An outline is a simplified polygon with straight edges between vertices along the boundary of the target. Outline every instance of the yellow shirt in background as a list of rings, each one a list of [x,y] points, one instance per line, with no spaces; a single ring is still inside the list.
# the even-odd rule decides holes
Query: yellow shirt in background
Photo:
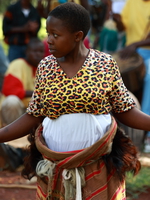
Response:
[[[0,104],[1,103],[2,103],[6,96],[13,95],[15,95],[19,97],[22,101],[22,102],[26,108],[31,98],[32,97],[25,97],[25,91],[33,91],[34,89],[35,76],[36,68],[32,66],[23,59],[21,58],[20,58],[11,62],[5,74],[4,80],[4,84],[2,88],[2,95]]]
[[[131,44],[132,43],[137,42],[143,40],[148,32],[148,30],[146,31],[147,28],[146,28],[149,22],[150,18],[150,1],[138,0],[127,0],[127,1],[123,9],[121,14],[123,22],[126,27],[126,46]],[[149,33],[150,31],[150,25],[149,27]]]

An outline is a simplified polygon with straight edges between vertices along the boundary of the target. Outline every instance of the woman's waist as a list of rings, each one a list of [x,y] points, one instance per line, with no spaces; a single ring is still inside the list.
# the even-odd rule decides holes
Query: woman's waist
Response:
[[[45,140],[48,147],[52,150],[61,152],[68,151],[78,150],[86,148],[92,145],[101,138],[102,138],[105,133],[109,128],[111,124],[111,116],[110,114],[104,115],[97,115],[82,113],[74,113],[76,114],[71,114],[63,115],[56,119],[57,120],[52,120],[48,118],[45,118],[43,122],[43,136]]]
[[[63,166],[71,168],[72,167],[81,166],[88,162],[88,161],[95,160],[96,160],[105,154],[109,153],[111,151],[111,147],[113,139],[116,133],[117,125],[117,124],[114,118],[112,118],[112,122],[110,127],[108,131],[106,132],[102,138],[89,147],[87,147],[87,148],[74,151],[61,152],[53,151],[47,147],[47,146],[43,137],[42,136],[42,131],[43,127],[42,126],[37,129],[36,134],[36,146],[43,156],[45,158],[58,163]]]

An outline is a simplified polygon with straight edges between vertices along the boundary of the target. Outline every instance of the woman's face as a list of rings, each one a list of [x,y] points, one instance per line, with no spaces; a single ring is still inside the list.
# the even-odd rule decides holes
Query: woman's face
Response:
[[[54,55],[54,56],[58,58],[66,56],[73,51],[76,45],[76,40],[75,42],[76,34],[77,33],[72,33],[65,25],[64,21],[59,19],[52,16],[50,16],[47,18],[46,27],[48,36],[48,40],[47,40],[50,51],[50,53]]]

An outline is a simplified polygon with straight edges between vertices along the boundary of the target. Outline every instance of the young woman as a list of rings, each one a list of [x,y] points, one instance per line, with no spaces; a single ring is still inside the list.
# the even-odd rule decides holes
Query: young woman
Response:
[[[83,41],[90,28],[90,20],[88,12],[80,5],[71,2],[62,4],[50,12],[47,20],[46,27],[48,35],[48,42],[51,55],[43,59],[38,66],[35,87],[32,97],[26,112],[23,116],[13,123],[0,130],[0,142],[3,142],[21,137],[28,134],[32,128],[41,124],[32,136],[33,142],[31,146],[31,153],[29,157],[28,164],[24,170],[23,175],[29,178],[36,174],[34,171],[36,166],[37,184],[37,200],[44,199],[58,199],[65,200],[69,199],[73,200],[88,199],[96,200],[125,199],[125,184],[124,182],[125,172],[131,170],[136,174],[141,166],[136,156],[136,150],[132,143],[117,127],[116,118],[121,122],[131,127],[146,130],[150,130],[150,117],[137,109],[134,102],[124,84],[120,75],[118,67],[115,61],[110,55],[91,49],[87,49],[84,45]]]

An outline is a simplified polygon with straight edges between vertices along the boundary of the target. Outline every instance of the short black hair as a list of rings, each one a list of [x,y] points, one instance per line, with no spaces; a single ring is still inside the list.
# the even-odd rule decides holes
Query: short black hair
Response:
[[[60,5],[53,9],[48,15],[48,16],[52,16],[61,20],[64,21],[65,26],[72,32],[82,31],[84,35],[83,39],[84,39],[88,32],[90,28],[91,22],[90,24],[90,19],[89,12],[82,6],[73,2],[68,2]]]
[[[32,46],[34,46],[39,43],[43,43],[42,42],[38,37],[34,37],[30,39],[27,45],[27,49],[32,48]]]

